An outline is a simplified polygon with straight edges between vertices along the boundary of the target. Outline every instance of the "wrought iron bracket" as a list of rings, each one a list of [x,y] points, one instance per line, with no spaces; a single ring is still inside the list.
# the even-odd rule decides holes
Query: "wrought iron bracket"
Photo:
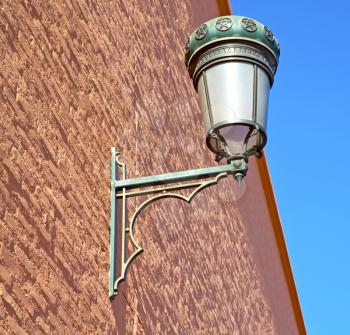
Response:
[[[112,298],[117,294],[119,284],[124,281],[129,267],[134,259],[143,252],[143,248],[139,244],[134,237],[134,229],[135,223],[142,210],[150,204],[159,199],[166,198],[177,198],[185,201],[189,203],[199,192],[208,187],[217,184],[220,179],[229,175],[238,176],[245,176],[248,169],[248,164],[245,157],[231,157],[228,164],[213,167],[183,171],[152,176],[143,177],[131,179],[127,179],[126,164],[119,161],[119,154],[113,146],[111,161],[111,190],[110,221],[110,260],[109,283],[109,297]],[[148,194],[153,195],[139,205],[128,222],[127,209],[127,199],[130,197],[135,197]],[[182,189],[194,189],[188,196],[186,196],[173,192]],[[129,255],[127,251],[127,247],[128,237],[136,250]],[[117,236],[119,231],[121,235],[119,239],[121,242],[120,255],[117,254]],[[117,208],[121,208],[121,220],[117,218],[119,217]],[[121,199],[121,206],[118,206],[118,199]],[[121,179],[119,179],[119,169],[121,169]]]

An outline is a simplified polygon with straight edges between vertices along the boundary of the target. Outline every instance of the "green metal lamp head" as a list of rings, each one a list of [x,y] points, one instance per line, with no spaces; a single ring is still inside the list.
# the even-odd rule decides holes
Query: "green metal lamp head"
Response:
[[[224,44],[230,41],[235,42],[241,41],[254,43],[262,46],[268,49],[274,57],[278,65],[279,55],[280,57],[280,49],[278,41],[271,30],[266,26],[259,22],[253,19],[241,16],[222,16],[210,20],[204,23],[191,34],[187,41],[185,49],[185,63],[189,70],[191,77],[193,73],[196,56],[215,45]],[[274,70],[275,72],[278,66]]]
[[[229,160],[233,157],[255,155],[259,157],[267,141],[266,128],[269,93],[273,83],[279,60],[280,52],[279,43],[270,29],[259,22],[250,18],[239,16],[222,16],[210,20],[204,23],[193,32],[188,39],[185,49],[185,63],[199,96],[199,104],[203,114],[207,145],[211,151],[215,153],[217,160],[225,157]]]

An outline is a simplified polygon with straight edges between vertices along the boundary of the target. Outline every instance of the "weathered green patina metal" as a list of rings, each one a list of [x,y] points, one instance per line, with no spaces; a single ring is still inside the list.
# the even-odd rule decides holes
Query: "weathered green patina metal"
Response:
[[[109,297],[112,297],[114,294],[114,283],[116,279],[116,275],[117,271],[116,266],[116,253],[117,247],[116,242],[117,228],[116,223],[117,219],[116,192],[115,183],[118,177],[118,166],[116,163],[116,152],[115,148],[112,148],[111,169],[111,192],[110,215],[110,260],[109,283]]]
[[[277,64],[280,54],[280,50],[278,41],[274,36],[272,32],[268,27],[253,19],[241,16],[224,16],[212,19],[204,23],[193,32],[188,39],[185,49],[185,63],[189,70],[191,78],[193,74],[197,56],[202,53],[207,49],[213,47],[213,44],[218,45],[225,43],[226,44],[230,41],[246,41],[260,45],[268,49],[275,59]]]
[[[208,168],[190,170],[159,175],[130,179],[126,179],[126,165],[119,160],[118,155],[115,148],[112,148],[111,175],[111,207],[110,230],[110,262],[109,285],[109,297],[112,298],[117,294],[119,284],[125,280],[127,270],[134,259],[143,252],[143,249],[134,238],[134,226],[139,215],[144,208],[155,201],[164,198],[177,198],[189,203],[199,192],[208,187],[217,184],[220,179],[229,175],[237,176],[239,180],[247,173],[248,168],[248,164],[245,157],[238,157],[227,164]],[[145,201],[141,203],[135,211],[128,224],[127,221],[127,198],[154,193],[159,193],[150,197]],[[117,201],[119,197],[122,201],[122,210],[121,221],[118,220],[117,210],[118,206]],[[194,190],[187,196],[172,192],[175,190],[185,189],[192,189]],[[135,251],[129,256],[126,248],[128,236],[133,246]],[[117,239],[121,244],[121,251],[119,257],[117,254]],[[122,179],[118,180],[118,166],[122,168]],[[196,181],[189,183],[182,183],[193,180]],[[121,232],[121,236],[117,236],[117,232]],[[159,187],[153,188],[157,185],[163,185]],[[120,265],[117,269],[117,261]],[[139,190],[129,192],[135,189]]]
[[[200,96],[200,105],[204,106],[207,133],[207,142],[210,149],[217,154],[217,161],[226,156],[227,164],[208,168],[190,170],[132,179],[127,179],[126,165],[119,160],[117,151],[112,147],[110,243],[110,261],[109,294],[111,299],[117,294],[119,284],[124,281],[129,267],[134,259],[144,251],[134,237],[134,228],[136,221],[142,210],[154,201],[164,198],[176,198],[189,202],[203,189],[217,184],[220,179],[232,174],[240,185],[248,169],[248,157],[253,154],[259,156],[266,141],[265,129],[268,94],[274,79],[280,52],[278,42],[269,28],[252,19],[239,16],[225,16],[213,19],[201,25],[189,38],[186,47],[185,61],[194,84]],[[219,131],[228,126],[242,126],[247,134],[242,137],[242,150],[231,152],[223,136]],[[148,195],[148,199],[139,205],[128,222],[127,198]],[[225,99],[230,95],[232,85],[235,90],[235,100],[239,104],[230,103],[235,106],[234,113]],[[173,192],[182,189],[193,189],[188,196]],[[126,248],[128,240],[133,246],[131,254]],[[118,181],[118,167],[121,167],[121,179]],[[117,208],[121,209],[121,221],[118,217]],[[231,137],[223,131],[231,142],[236,139]],[[234,64],[228,72],[225,66]],[[121,206],[118,207],[117,199],[122,201]],[[249,111],[245,110],[247,105],[251,105]],[[228,78],[233,75],[233,80]]]

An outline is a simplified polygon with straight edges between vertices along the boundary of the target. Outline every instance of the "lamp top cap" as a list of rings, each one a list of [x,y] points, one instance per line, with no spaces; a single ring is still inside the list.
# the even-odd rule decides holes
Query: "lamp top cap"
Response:
[[[194,54],[201,49],[211,44],[223,42],[227,42],[231,40],[244,41],[244,40],[254,42],[264,46],[272,53],[278,63],[280,52],[279,44],[273,33],[268,27],[253,19],[241,16],[221,16],[210,20],[204,23],[195,30],[190,36],[187,41],[185,49],[185,60],[186,66],[188,66]]]

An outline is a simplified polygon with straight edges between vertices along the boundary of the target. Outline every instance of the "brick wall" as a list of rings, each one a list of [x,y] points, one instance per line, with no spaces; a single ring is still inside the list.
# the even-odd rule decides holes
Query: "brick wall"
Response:
[[[183,63],[183,47],[187,37],[202,21],[218,15],[216,2],[209,0],[201,1],[115,0],[13,1],[5,0],[0,3],[0,104],[0,334],[296,334],[295,323],[255,163],[251,163],[250,178],[243,195],[238,197],[232,180],[224,180],[218,187],[206,190],[189,205],[176,200],[164,200],[148,207],[139,218],[135,234],[146,251],[134,262],[117,298],[110,302],[108,298],[110,147],[116,145],[127,165],[130,177],[215,165],[204,144],[204,136],[195,93]],[[134,199],[130,204],[130,214],[137,204]]]

